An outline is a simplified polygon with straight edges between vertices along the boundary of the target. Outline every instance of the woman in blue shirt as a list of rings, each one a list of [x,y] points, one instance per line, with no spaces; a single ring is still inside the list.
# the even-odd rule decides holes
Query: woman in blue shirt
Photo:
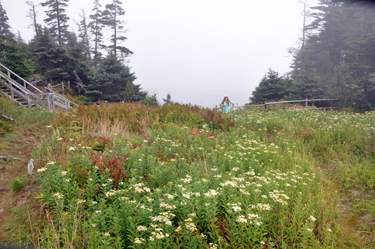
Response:
[[[223,100],[220,106],[222,107],[220,108],[224,108],[224,112],[230,112],[232,109],[233,111],[234,103],[232,103],[229,99],[228,95],[225,95]]]

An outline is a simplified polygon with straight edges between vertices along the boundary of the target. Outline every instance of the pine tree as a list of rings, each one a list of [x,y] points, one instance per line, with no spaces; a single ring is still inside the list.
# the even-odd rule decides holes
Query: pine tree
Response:
[[[90,83],[87,87],[87,91],[86,93],[88,102],[95,102],[99,100],[102,100],[110,102],[132,101],[125,99],[124,92],[127,88],[129,89],[129,84],[133,84],[133,82],[136,78],[132,72],[131,74],[129,67],[122,64],[120,60],[111,53],[107,57],[102,60],[97,70],[90,79]],[[134,92],[133,96],[139,95],[140,89],[138,85],[130,87]]]
[[[25,2],[30,6],[30,8],[28,12],[27,17],[28,17],[32,20],[32,24],[29,25],[28,28],[32,27],[34,29],[36,36],[38,33],[38,29],[40,29],[41,28],[39,24],[37,24],[37,14],[36,7],[33,1],[29,1]]]
[[[280,77],[279,74],[271,69],[270,68],[266,75],[264,76],[259,84],[252,93],[252,97],[250,97],[251,104],[261,104],[265,102],[276,101],[286,97],[291,94],[291,80],[286,77]]]
[[[43,31],[39,32],[30,45],[37,69],[40,74],[44,75],[47,80],[60,81],[65,81],[69,80],[73,72],[76,62],[70,57],[65,48],[55,43],[49,33],[48,29],[46,27]]]
[[[140,102],[148,106],[159,106],[157,99],[157,95],[156,93],[152,94],[149,94],[147,92],[145,98]]]
[[[305,42],[304,47],[296,51],[294,56],[292,68],[293,68],[292,75],[294,82],[293,86],[296,88],[296,94],[301,97],[317,97],[329,94],[329,97],[342,99],[345,105],[359,109],[370,110],[375,108],[374,89],[370,86],[373,78],[370,74],[375,73],[375,54],[374,50],[375,42],[375,28],[373,24],[375,21],[373,10],[368,3],[354,3],[354,1],[345,1],[319,0],[319,5],[311,8],[313,11],[312,16],[314,19],[308,27],[310,31]]]
[[[28,75],[33,73],[35,69],[33,61],[29,59],[30,55],[27,48],[27,44],[23,42],[21,37],[19,35],[17,39],[20,42],[16,42],[15,40],[8,37],[4,37],[0,38],[0,55],[1,53],[0,62],[11,70],[20,76],[27,79]]]
[[[306,99],[304,98],[313,99],[325,98],[325,88],[322,80],[316,72],[316,70],[313,66],[311,62],[306,59],[299,69],[294,71],[292,76],[293,80],[293,89],[290,93],[297,99]]]
[[[91,51],[93,54],[93,64],[96,69],[102,56],[102,54],[100,51],[100,47],[102,43],[103,39],[102,26],[103,25],[102,21],[102,17],[101,4],[100,6],[99,0],[94,0],[94,3],[93,14],[89,16],[92,21],[88,24],[88,26],[93,37],[93,41],[94,45],[93,50]]]
[[[127,31],[124,28],[124,21],[120,17],[125,15],[125,12],[121,6],[122,2],[118,0],[112,0],[112,4],[107,4],[104,12],[103,10],[103,23],[110,28],[113,32],[111,39],[112,45],[107,46],[113,53],[117,58],[118,56],[117,52],[121,53],[122,57],[126,57],[133,53],[129,49],[119,44],[127,39],[123,34]]]
[[[140,85],[136,85],[129,81],[126,84],[124,91],[122,93],[123,97],[123,101],[128,102],[138,102],[142,100],[146,97],[147,93],[142,91],[141,90]]]
[[[172,94],[168,93],[167,92],[166,99],[163,98],[162,100],[166,103],[164,104],[170,104],[172,102],[171,95]]]
[[[68,26],[67,21],[68,23],[69,17],[64,13],[66,12],[65,8],[69,5],[66,4],[70,1],[68,0],[48,0],[45,2],[40,4],[44,7],[48,6],[49,10],[45,11],[47,18],[43,20],[49,25],[50,29],[50,34],[55,38],[57,38],[58,44],[63,45],[67,39]]]
[[[86,21],[86,17],[84,9],[82,9],[82,15],[81,13],[82,20],[78,23],[79,29],[79,44],[82,50],[83,56],[83,60],[87,62],[91,61],[90,46],[90,44],[88,32],[88,26]]]
[[[9,38],[13,38],[14,36],[15,35],[11,32],[11,28],[8,22],[8,20],[9,20],[6,12],[4,8],[2,6],[0,1],[0,36],[3,36]]]

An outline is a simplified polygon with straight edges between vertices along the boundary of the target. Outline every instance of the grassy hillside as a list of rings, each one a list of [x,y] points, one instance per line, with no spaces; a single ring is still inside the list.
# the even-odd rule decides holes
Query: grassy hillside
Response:
[[[280,110],[268,115],[255,110],[236,112],[223,116],[219,113],[194,107],[174,104],[160,107],[149,107],[139,104],[109,104],[80,107],[68,114],[39,118],[38,134],[33,134],[34,144],[30,157],[36,161],[36,178],[18,176],[24,185],[12,191],[13,198],[27,190],[33,198],[7,209],[8,214],[18,214],[9,218],[2,236],[48,248],[281,248],[373,248],[374,183],[373,170],[375,166],[375,113],[355,114],[340,112]],[[15,129],[28,129],[20,121]],[[8,131],[3,140],[16,132]],[[13,187],[16,179],[8,183]]]

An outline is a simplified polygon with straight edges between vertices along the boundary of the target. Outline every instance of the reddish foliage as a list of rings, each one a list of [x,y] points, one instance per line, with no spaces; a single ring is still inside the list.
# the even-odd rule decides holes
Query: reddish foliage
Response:
[[[200,135],[200,130],[198,128],[194,128],[190,134],[194,137],[196,137]]]
[[[209,131],[211,132],[208,132],[207,136],[210,137],[216,138],[216,133],[213,131]]]
[[[129,152],[123,157],[117,156],[116,158],[108,160],[106,157],[106,155],[102,153],[92,152],[91,154],[92,158],[92,162],[94,166],[95,165],[99,167],[99,173],[103,175],[108,168],[114,183],[114,187],[117,187],[117,184],[121,181],[127,181],[128,176],[125,172],[123,167],[126,162],[130,156],[130,152]]]
[[[185,125],[191,127],[201,127],[202,122],[210,124],[210,129],[217,130],[227,130],[235,124],[230,118],[223,118],[222,113],[207,109],[202,109],[196,106],[186,105],[175,103],[158,107],[150,106],[146,106],[140,103],[110,103],[110,104],[79,106],[77,116],[80,126],[90,124],[99,124],[104,120],[114,123],[116,121],[125,122],[130,132],[137,132],[142,134],[147,139],[148,136],[147,129],[156,123],[173,123],[177,124],[181,127]],[[62,120],[67,124],[71,120]]]
[[[216,222],[216,226],[217,224],[220,233],[226,240],[230,245],[230,239],[232,236],[229,230],[230,230],[229,226],[227,225],[225,220],[226,218],[222,215],[220,215],[218,220]]]

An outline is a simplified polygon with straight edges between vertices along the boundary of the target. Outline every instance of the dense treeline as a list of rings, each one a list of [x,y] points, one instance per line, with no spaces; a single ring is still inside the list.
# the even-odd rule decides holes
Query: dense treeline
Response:
[[[375,17],[375,6],[367,1],[352,1],[320,0],[317,6],[312,7],[306,12],[304,17],[310,18],[311,22],[303,27],[303,35],[301,47],[289,50],[293,55],[292,71],[286,75],[280,76],[270,69],[253,93],[250,99],[252,103],[260,103],[267,101],[286,99],[325,98],[338,98],[342,100],[343,106],[363,110],[373,110],[375,106]]]
[[[40,77],[46,82],[58,83],[70,81],[76,94],[86,95],[86,102],[90,103],[101,100],[110,102],[127,101],[141,101],[147,104],[157,104],[156,96],[141,90],[140,85],[134,85],[135,76],[126,63],[126,58],[133,53],[122,44],[127,39],[124,35],[124,22],[123,17],[125,13],[120,0],[114,0],[103,8],[100,4],[100,0],[94,0],[94,7],[88,19],[83,9],[81,15],[81,19],[78,23],[78,33],[71,32],[68,25],[69,17],[65,12],[70,0],[47,0],[41,4],[47,16],[43,23],[37,23],[37,8],[41,8],[28,0],[29,11],[27,15],[30,19],[30,26],[35,32],[33,39],[27,43],[23,41],[20,32],[16,35],[12,33],[6,11],[0,3],[0,62],[19,75],[27,79],[31,76],[35,78]],[[111,37],[105,37],[105,30],[110,33]],[[107,40],[111,41],[105,44]]]

